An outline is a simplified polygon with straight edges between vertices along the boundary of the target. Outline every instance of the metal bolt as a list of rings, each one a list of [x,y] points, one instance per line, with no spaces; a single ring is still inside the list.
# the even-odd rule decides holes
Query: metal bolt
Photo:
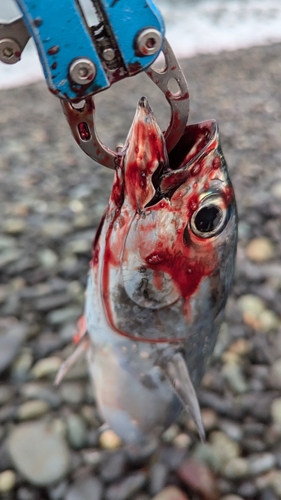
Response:
[[[103,50],[102,55],[103,59],[108,62],[111,62],[115,57],[115,51],[111,48],[107,48]]]
[[[155,54],[160,50],[162,43],[162,37],[161,33],[157,30],[153,28],[149,28],[143,30],[138,36],[136,42],[136,46],[138,51],[143,55],[151,55]]]
[[[72,80],[74,82],[81,85],[86,85],[92,82],[96,75],[96,69],[94,63],[90,59],[86,58],[80,58],[73,61],[70,66],[69,73]]]
[[[21,57],[21,53],[22,51],[20,46],[17,41],[9,38],[5,38],[1,40],[0,41],[0,60],[5,63],[8,64],[13,64],[19,61]]]

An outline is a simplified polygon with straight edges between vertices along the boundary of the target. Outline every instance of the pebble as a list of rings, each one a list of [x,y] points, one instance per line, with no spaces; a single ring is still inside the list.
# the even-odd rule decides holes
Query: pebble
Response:
[[[128,500],[134,497],[134,495],[140,491],[144,486],[147,480],[145,472],[140,471],[129,475],[124,479],[119,482],[112,485],[107,488],[105,495],[105,500]]]
[[[241,367],[239,363],[235,363],[231,362],[232,363],[225,363],[222,368],[222,374],[229,386],[235,394],[241,394],[245,393],[248,389],[248,385],[245,378]]]
[[[46,401],[42,400],[32,400],[24,403],[19,406],[17,413],[17,417],[20,421],[32,419],[37,418],[49,412],[50,408],[49,404]]]
[[[61,220],[53,219],[52,221],[46,222],[42,228],[42,232],[44,236],[54,239],[62,238],[64,236],[68,234],[71,230],[71,226],[70,224],[66,222]]]
[[[126,456],[123,449],[118,451],[105,455],[104,463],[102,464],[101,471],[101,476],[104,481],[108,483],[115,481],[119,478],[122,477],[125,471],[126,463]]]
[[[281,389],[281,358],[276,359],[270,368],[268,375],[268,382],[270,386],[271,387],[275,389]]]
[[[65,500],[102,500],[103,490],[102,485],[100,481],[97,477],[83,477],[85,478],[80,478],[73,483],[69,488],[66,493]]]
[[[61,384],[60,391],[61,397],[63,402],[69,405],[81,405],[83,401],[85,393],[83,386],[81,384],[73,382],[65,382]]]
[[[155,495],[161,491],[164,487],[167,479],[168,471],[167,466],[164,464],[160,462],[161,463],[153,463],[150,469],[149,488],[150,495]]]
[[[54,377],[58,371],[62,363],[62,360],[58,357],[54,356],[46,358],[42,359],[41,359],[35,364],[31,371],[31,373],[35,379],[37,379],[45,377]]]
[[[218,486],[215,477],[209,468],[202,464],[192,459],[188,459],[182,463],[177,472],[179,477],[187,486],[193,490],[198,493],[203,500],[217,500],[218,496]]]
[[[67,433],[69,442],[72,448],[76,449],[80,449],[86,444],[87,438],[87,430],[86,425],[84,419],[80,415],[76,414],[71,414],[66,417]]]
[[[14,390],[12,386],[4,385],[4,383],[3,382],[0,386],[0,406],[4,405],[10,401],[13,398],[14,394]]]
[[[69,469],[70,459],[69,451],[63,437],[55,431],[51,423],[44,421],[20,424],[13,429],[8,440],[8,449],[12,460],[17,470],[32,484],[40,486],[45,486],[58,481],[66,475]]]
[[[275,466],[275,458],[273,454],[271,453],[260,453],[262,454],[253,455],[248,458],[249,466],[249,473],[255,475],[262,474],[268,471]]]
[[[0,494],[2,493],[4,494],[10,491],[15,487],[16,481],[16,475],[14,471],[12,470],[6,470],[0,473]]]
[[[260,298],[256,296],[251,294],[247,294],[240,297],[237,302],[238,307],[242,311],[243,315],[244,322],[251,327],[257,330],[260,330],[266,333],[277,328],[280,323],[278,316],[271,310],[266,308],[265,302]]]
[[[275,423],[281,426],[281,398],[277,398],[272,402],[271,409],[271,415],[274,423]]]
[[[48,269],[53,269],[56,265],[58,262],[58,257],[57,255],[52,249],[48,248],[43,248],[45,249],[41,249],[38,253],[38,259],[40,263],[43,268]]]
[[[228,495],[223,496],[219,499],[222,500],[242,500],[244,499],[240,497],[240,496],[232,494],[230,494]]]
[[[54,390],[53,386],[45,383],[39,382],[31,382],[22,385],[20,389],[20,395],[26,399],[40,399],[46,401],[51,408],[56,409],[60,406],[61,402],[61,398],[56,390]]]
[[[26,228],[26,223],[24,219],[22,218],[11,218],[4,220],[3,227],[4,230],[7,234],[12,235],[17,235],[23,232]]]
[[[274,254],[274,248],[272,243],[270,239],[265,237],[258,237],[260,238],[255,238],[250,241],[246,248],[246,254],[252,261],[257,262],[263,262],[268,260],[272,258]]]
[[[68,307],[54,310],[47,314],[47,321],[52,325],[60,325],[64,323],[71,322],[77,322],[78,319],[81,315],[82,309],[79,307],[71,306],[73,307]]]
[[[119,437],[115,432],[110,429],[106,429],[108,430],[103,431],[100,436],[99,439],[100,446],[104,449],[111,450],[115,450],[121,447],[121,441]]]
[[[33,362],[33,354],[31,349],[29,348],[23,348],[17,357],[14,361],[11,368],[11,376],[14,381],[18,381],[23,382],[28,376],[28,374]]]
[[[188,498],[185,493],[183,493],[180,489],[175,486],[167,486],[167,487],[162,490],[162,491],[152,498],[150,499],[153,500],[188,500]]]
[[[234,480],[241,479],[247,477],[250,471],[250,467],[248,461],[245,459],[241,457],[237,457],[228,461],[225,466],[222,472],[225,477],[229,479]]]
[[[18,321],[14,318],[7,318],[9,317],[0,319],[0,374],[7,368],[8,368],[19,352],[22,344],[25,340],[27,329],[25,324]]]
[[[217,465],[219,470],[223,470],[225,466],[230,460],[238,457],[240,453],[240,448],[239,444],[232,439],[223,432],[219,431],[214,431],[209,435],[209,440],[211,444],[211,451],[213,455],[214,461]]]

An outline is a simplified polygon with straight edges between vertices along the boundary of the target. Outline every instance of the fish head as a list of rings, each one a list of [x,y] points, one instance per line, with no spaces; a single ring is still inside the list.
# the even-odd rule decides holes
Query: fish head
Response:
[[[104,308],[110,325],[121,334],[134,338],[155,342],[176,342],[188,339],[211,324],[223,309],[232,280],[237,228],[235,199],[225,160],[220,147],[217,123],[213,120],[186,126],[183,136],[168,156],[165,140],[146,98],[142,98],[139,103],[133,123],[121,155],[120,165],[116,169],[115,180],[105,218],[96,240],[93,261],[93,265],[99,267],[99,286],[102,290]],[[102,257],[95,260],[95,254],[99,255],[102,247]]]

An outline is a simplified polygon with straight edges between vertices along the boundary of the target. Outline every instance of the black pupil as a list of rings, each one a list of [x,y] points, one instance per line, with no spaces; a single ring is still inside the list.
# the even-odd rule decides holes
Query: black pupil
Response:
[[[200,232],[205,233],[211,232],[216,229],[220,222],[221,218],[221,210],[217,206],[211,205],[207,207],[204,207],[196,214],[194,222],[197,230]]]

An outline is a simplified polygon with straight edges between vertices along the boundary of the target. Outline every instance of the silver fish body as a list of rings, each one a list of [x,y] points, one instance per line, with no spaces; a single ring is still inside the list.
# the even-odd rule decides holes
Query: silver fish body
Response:
[[[201,438],[204,434],[195,388],[199,384],[216,341],[233,275],[237,233],[237,221],[235,200],[225,161],[219,145],[218,130],[214,120],[186,126],[184,135],[171,153],[167,155],[164,138],[146,99],[142,98],[115,172],[115,178],[108,206],[95,238],[87,288],[85,314],[90,343],[88,362],[99,408],[105,420],[125,442],[142,442],[148,437],[157,436],[172,423],[184,406],[197,423]]]

